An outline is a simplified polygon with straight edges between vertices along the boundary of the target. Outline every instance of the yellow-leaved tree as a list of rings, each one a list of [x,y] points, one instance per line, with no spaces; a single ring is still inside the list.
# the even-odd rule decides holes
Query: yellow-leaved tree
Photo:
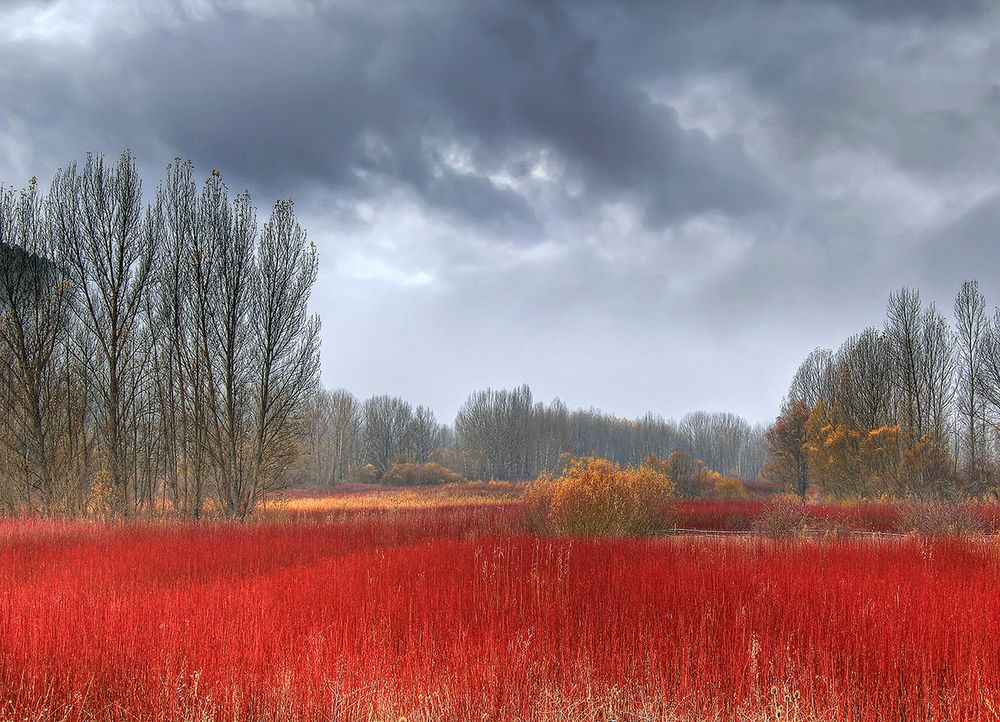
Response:
[[[830,407],[821,398],[812,410],[805,424],[806,438],[804,445],[811,477],[824,495],[839,498],[871,498],[892,496],[897,492],[900,469],[899,427],[887,425],[872,429],[858,429],[845,422],[835,406]]]

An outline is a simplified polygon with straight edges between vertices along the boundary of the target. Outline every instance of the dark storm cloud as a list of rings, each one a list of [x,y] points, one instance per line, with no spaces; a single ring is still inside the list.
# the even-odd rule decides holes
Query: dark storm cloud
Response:
[[[847,0],[843,3],[852,9],[852,11],[863,17],[871,17],[890,21],[902,16],[912,15],[923,16],[934,19],[945,19],[958,16],[975,16],[991,6],[989,0]]]
[[[370,17],[361,9],[323,9],[307,17],[264,17],[236,10],[202,20],[119,35],[97,28],[96,48],[45,49],[59,58],[38,64],[31,56],[40,51],[29,43],[6,46],[3,60],[19,70],[14,82],[13,111],[44,127],[46,118],[62,115],[85,120],[84,139],[132,138],[139,127],[161,146],[212,162],[270,192],[319,185],[368,194],[372,176],[399,179],[432,204],[479,222],[500,219],[534,222],[532,210],[520,197],[490,180],[514,156],[541,148],[554,148],[593,196],[621,196],[640,204],[653,224],[714,208],[736,213],[752,211],[774,199],[766,173],[746,156],[734,136],[717,142],[681,127],[671,109],[652,102],[642,91],[603,70],[598,41],[579,35],[567,15],[517,3],[415,5],[394,10],[389,17]],[[465,173],[450,166],[442,154],[455,142],[467,150],[476,166]]]
[[[832,345],[881,316],[886,295],[900,285],[916,285],[945,306],[959,279],[995,261],[991,234],[1000,190],[1000,28],[996,7],[986,2],[834,1],[536,2],[188,2],[159,6],[55,0],[0,6],[0,172],[9,183],[45,173],[88,150],[135,149],[152,177],[174,154],[194,159],[202,172],[219,167],[234,188],[249,187],[260,205],[293,194],[325,262],[316,307],[324,316],[326,381],[365,393],[389,391],[434,404],[446,417],[471,387],[532,382],[540,394],[632,414],[650,408],[673,415],[698,406],[729,408],[761,419],[774,412],[793,367],[813,345]],[[408,350],[406,360],[382,350],[390,338]],[[996,300],[1000,287],[981,279]]]

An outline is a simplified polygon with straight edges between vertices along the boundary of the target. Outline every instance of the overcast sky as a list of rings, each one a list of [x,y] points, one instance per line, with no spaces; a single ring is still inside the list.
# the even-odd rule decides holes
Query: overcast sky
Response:
[[[344,2],[3,2],[0,6],[0,182],[20,186],[33,174],[46,183],[53,170],[94,150],[114,154],[129,146],[141,158],[149,192],[172,157],[192,158],[203,176],[217,167],[233,190],[249,189],[263,213],[277,197],[292,197],[322,261],[313,305],[323,320],[323,381],[363,396],[386,392],[431,406],[448,421],[471,389],[530,383],[537,397],[634,416],[649,410],[676,417],[695,409],[730,410],[762,422],[773,416],[800,360],[815,346],[837,346],[847,335],[881,321],[889,292],[908,284],[951,312],[951,299],[964,278],[979,277],[991,306],[1000,300],[1000,15],[994,2],[947,0],[574,2],[391,0]]]

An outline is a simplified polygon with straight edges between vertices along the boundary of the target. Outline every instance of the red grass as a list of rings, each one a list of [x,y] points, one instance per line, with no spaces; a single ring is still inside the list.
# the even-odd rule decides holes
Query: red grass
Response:
[[[747,539],[568,540],[532,538],[518,532],[519,509],[513,506],[347,515],[333,521],[246,525],[104,525],[31,521],[0,522],[0,720],[339,719],[531,720],[542,719],[774,719],[774,705],[798,706],[798,719],[995,721],[1000,704],[1000,550],[993,539],[778,541]]]

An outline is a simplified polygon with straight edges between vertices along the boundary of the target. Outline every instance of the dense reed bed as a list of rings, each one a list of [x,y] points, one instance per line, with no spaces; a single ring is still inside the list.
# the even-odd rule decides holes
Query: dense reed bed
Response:
[[[112,525],[24,520],[0,522],[0,720],[633,720],[995,720],[1000,703],[1000,546],[992,537],[792,540],[671,537],[629,540],[536,538],[522,534],[517,504],[342,513],[293,523]]]
[[[938,504],[924,505],[904,502],[839,504],[833,503],[815,503],[800,505],[789,502],[779,503],[768,499],[731,501],[711,499],[676,501],[670,514],[677,527],[709,531],[754,531],[762,519],[777,509],[794,510],[801,518],[803,526],[821,532],[908,533],[921,526],[921,522],[933,522],[935,515],[941,514],[961,521],[979,531],[993,534],[1000,533],[1000,504],[986,504],[966,503],[954,505]]]

